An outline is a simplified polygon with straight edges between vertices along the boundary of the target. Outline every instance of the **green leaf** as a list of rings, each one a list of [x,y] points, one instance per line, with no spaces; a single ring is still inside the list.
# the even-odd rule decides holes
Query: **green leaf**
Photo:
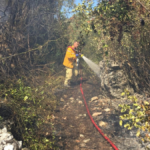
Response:
[[[44,94],[44,90],[40,93],[43,95]]]
[[[38,88],[36,88],[35,91],[36,93],[38,90]]]
[[[125,92],[121,93],[121,96],[124,96],[125,94]]]
[[[141,120],[139,119],[135,119],[136,122],[139,122]]]
[[[46,138],[45,137],[45,142],[49,142],[50,141]]]
[[[149,105],[149,102],[145,101],[144,102],[145,105]]]
[[[126,110],[126,108],[124,108],[120,111],[123,112],[127,111]]]
[[[140,130],[138,130],[136,134],[136,135],[138,138],[140,134]]]
[[[135,103],[132,105],[137,106],[140,104]]]
[[[125,128],[130,127],[130,123],[129,125],[128,123],[124,125]]]
[[[24,99],[25,102],[28,98],[28,96],[25,96]]]
[[[120,116],[120,119],[124,119],[124,116]]]
[[[130,109],[129,112],[129,114],[132,114],[133,110],[134,109]]]
[[[122,122],[123,123],[121,119],[119,122],[120,126],[122,126]]]
[[[137,105],[137,109],[140,109],[142,107],[138,106]]]

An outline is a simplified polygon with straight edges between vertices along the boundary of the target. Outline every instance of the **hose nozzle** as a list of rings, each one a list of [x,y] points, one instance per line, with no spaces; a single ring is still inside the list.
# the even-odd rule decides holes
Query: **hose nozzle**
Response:
[[[83,57],[85,55],[82,54],[79,56]]]

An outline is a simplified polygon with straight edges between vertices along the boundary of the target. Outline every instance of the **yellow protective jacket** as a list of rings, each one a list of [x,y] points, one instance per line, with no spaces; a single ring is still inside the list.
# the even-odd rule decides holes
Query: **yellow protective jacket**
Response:
[[[73,64],[76,60],[76,53],[73,48],[74,47],[69,46],[66,51],[66,54],[64,58],[63,65],[69,68],[73,68]]]

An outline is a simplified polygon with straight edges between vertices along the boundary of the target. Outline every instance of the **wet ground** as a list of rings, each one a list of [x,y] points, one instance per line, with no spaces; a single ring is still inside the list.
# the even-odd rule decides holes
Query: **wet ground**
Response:
[[[56,137],[57,145],[59,148],[59,150],[113,150],[112,146],[103,138],[91,122],[86,110],[80,89],[79,83],[78,85],[74,85],[70,88],[56,91],[56,95],[59,101],[59,105],[57,108],[53,117],[54,118],[53,122],[55,127],[55,131],[54,133]],[[117,109],[117,105],[122,101],[118,99],[114,99],[111,97],[109,97],[109,93],[107,93],[101,89],[98,82],[93,80],[89,80],[84,82],[82,87],[84,92],[87,103],[91,114],[94,120],[104,133],[118,148],[120,150],[144,150],[135,135],[136,130],[131,132],[126,130],[119,126],[119,112]]]

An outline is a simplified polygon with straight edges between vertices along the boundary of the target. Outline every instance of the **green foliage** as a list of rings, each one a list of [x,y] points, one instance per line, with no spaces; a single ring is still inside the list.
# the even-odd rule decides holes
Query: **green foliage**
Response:
[[[4,118],[1,116],[0,117],[0,121],[3,121]]]
[[[140,132],[141,134],[141,131],[145,131],[145,137],[142,137],[141,135],[141,139],[144,141],[150,141],[150,137],[148,133],[150,132],[150,123],[149,125],[150,117],[150,112],[149,114],[150,109],[150,105],[148,101],[142,101],[140,102],[135,96],[131,96],[128,90],[124,90],[126,91],[123,93],[122,92],[122,96],[126,96],[128,100],[130,100],[131,103],[127,104],[120,104],[119,107],[121,107],[121,111],[122,115],[120,117],[120,123],[119,121],[120,126],[123,126],[129,130],[133,129],[134,127],[138,129],[136,135],[136,136],[140,136]]]
[[[141,90],[145,89],[150,91],[149,78],[150,78],[148,70],[150,69],[150,60],[149,58],[150,54],[149,50],[150,46],[150,31],[149,33],[150,22],[148,18],[149,14],[150,6],[148,3],[148,0],[143,0],[139,2],[134,0],[130,1],[115,0],[113,1],[103,1],[93,8],[92,3],[83,1],[83,3],[77,6],[73,11],[76,12],[74,24],[78,27],[73,30],[75,31],[80,31],[85,39],[87,46],[82,49],[85,55],[93,60],[110,59],[110,58],[120,62],[121,63],[126,65],[123,66],[128,76],[130,84],[134,86],[136,91],[139,91],[139,87]],[[144,24],[141,24],[143,20]]]
[[[54,138],[50,139],[45,138],[47,137],[42,137],[42,135],[40,135],[41,129],[46,121],[47,118],[44,117],[42,113],[44,109],[43,105],[42,104],[45,97],[43,87],[40,87],[35,89],[28,86],[25,86],[21,80],[19,79],[16,84],[10,83],[5,84],[1,84],[0,87],[1,90],[0,95],[5,95],[5,99],[7,99],[7,101],[6,105],[9,106],[10,110],[12,111],[11,118],[14,122],[14,123],[13,127],[16,135],[18,135],[21,140],[23,140],[23,144],[32,150],[41,150],[52,149],[54,144],[54,140],[55,138],[56,137],[52,136]],[[48,98],[51,98],[50,94]],[[51,129],[53,128],[51,124]]]

